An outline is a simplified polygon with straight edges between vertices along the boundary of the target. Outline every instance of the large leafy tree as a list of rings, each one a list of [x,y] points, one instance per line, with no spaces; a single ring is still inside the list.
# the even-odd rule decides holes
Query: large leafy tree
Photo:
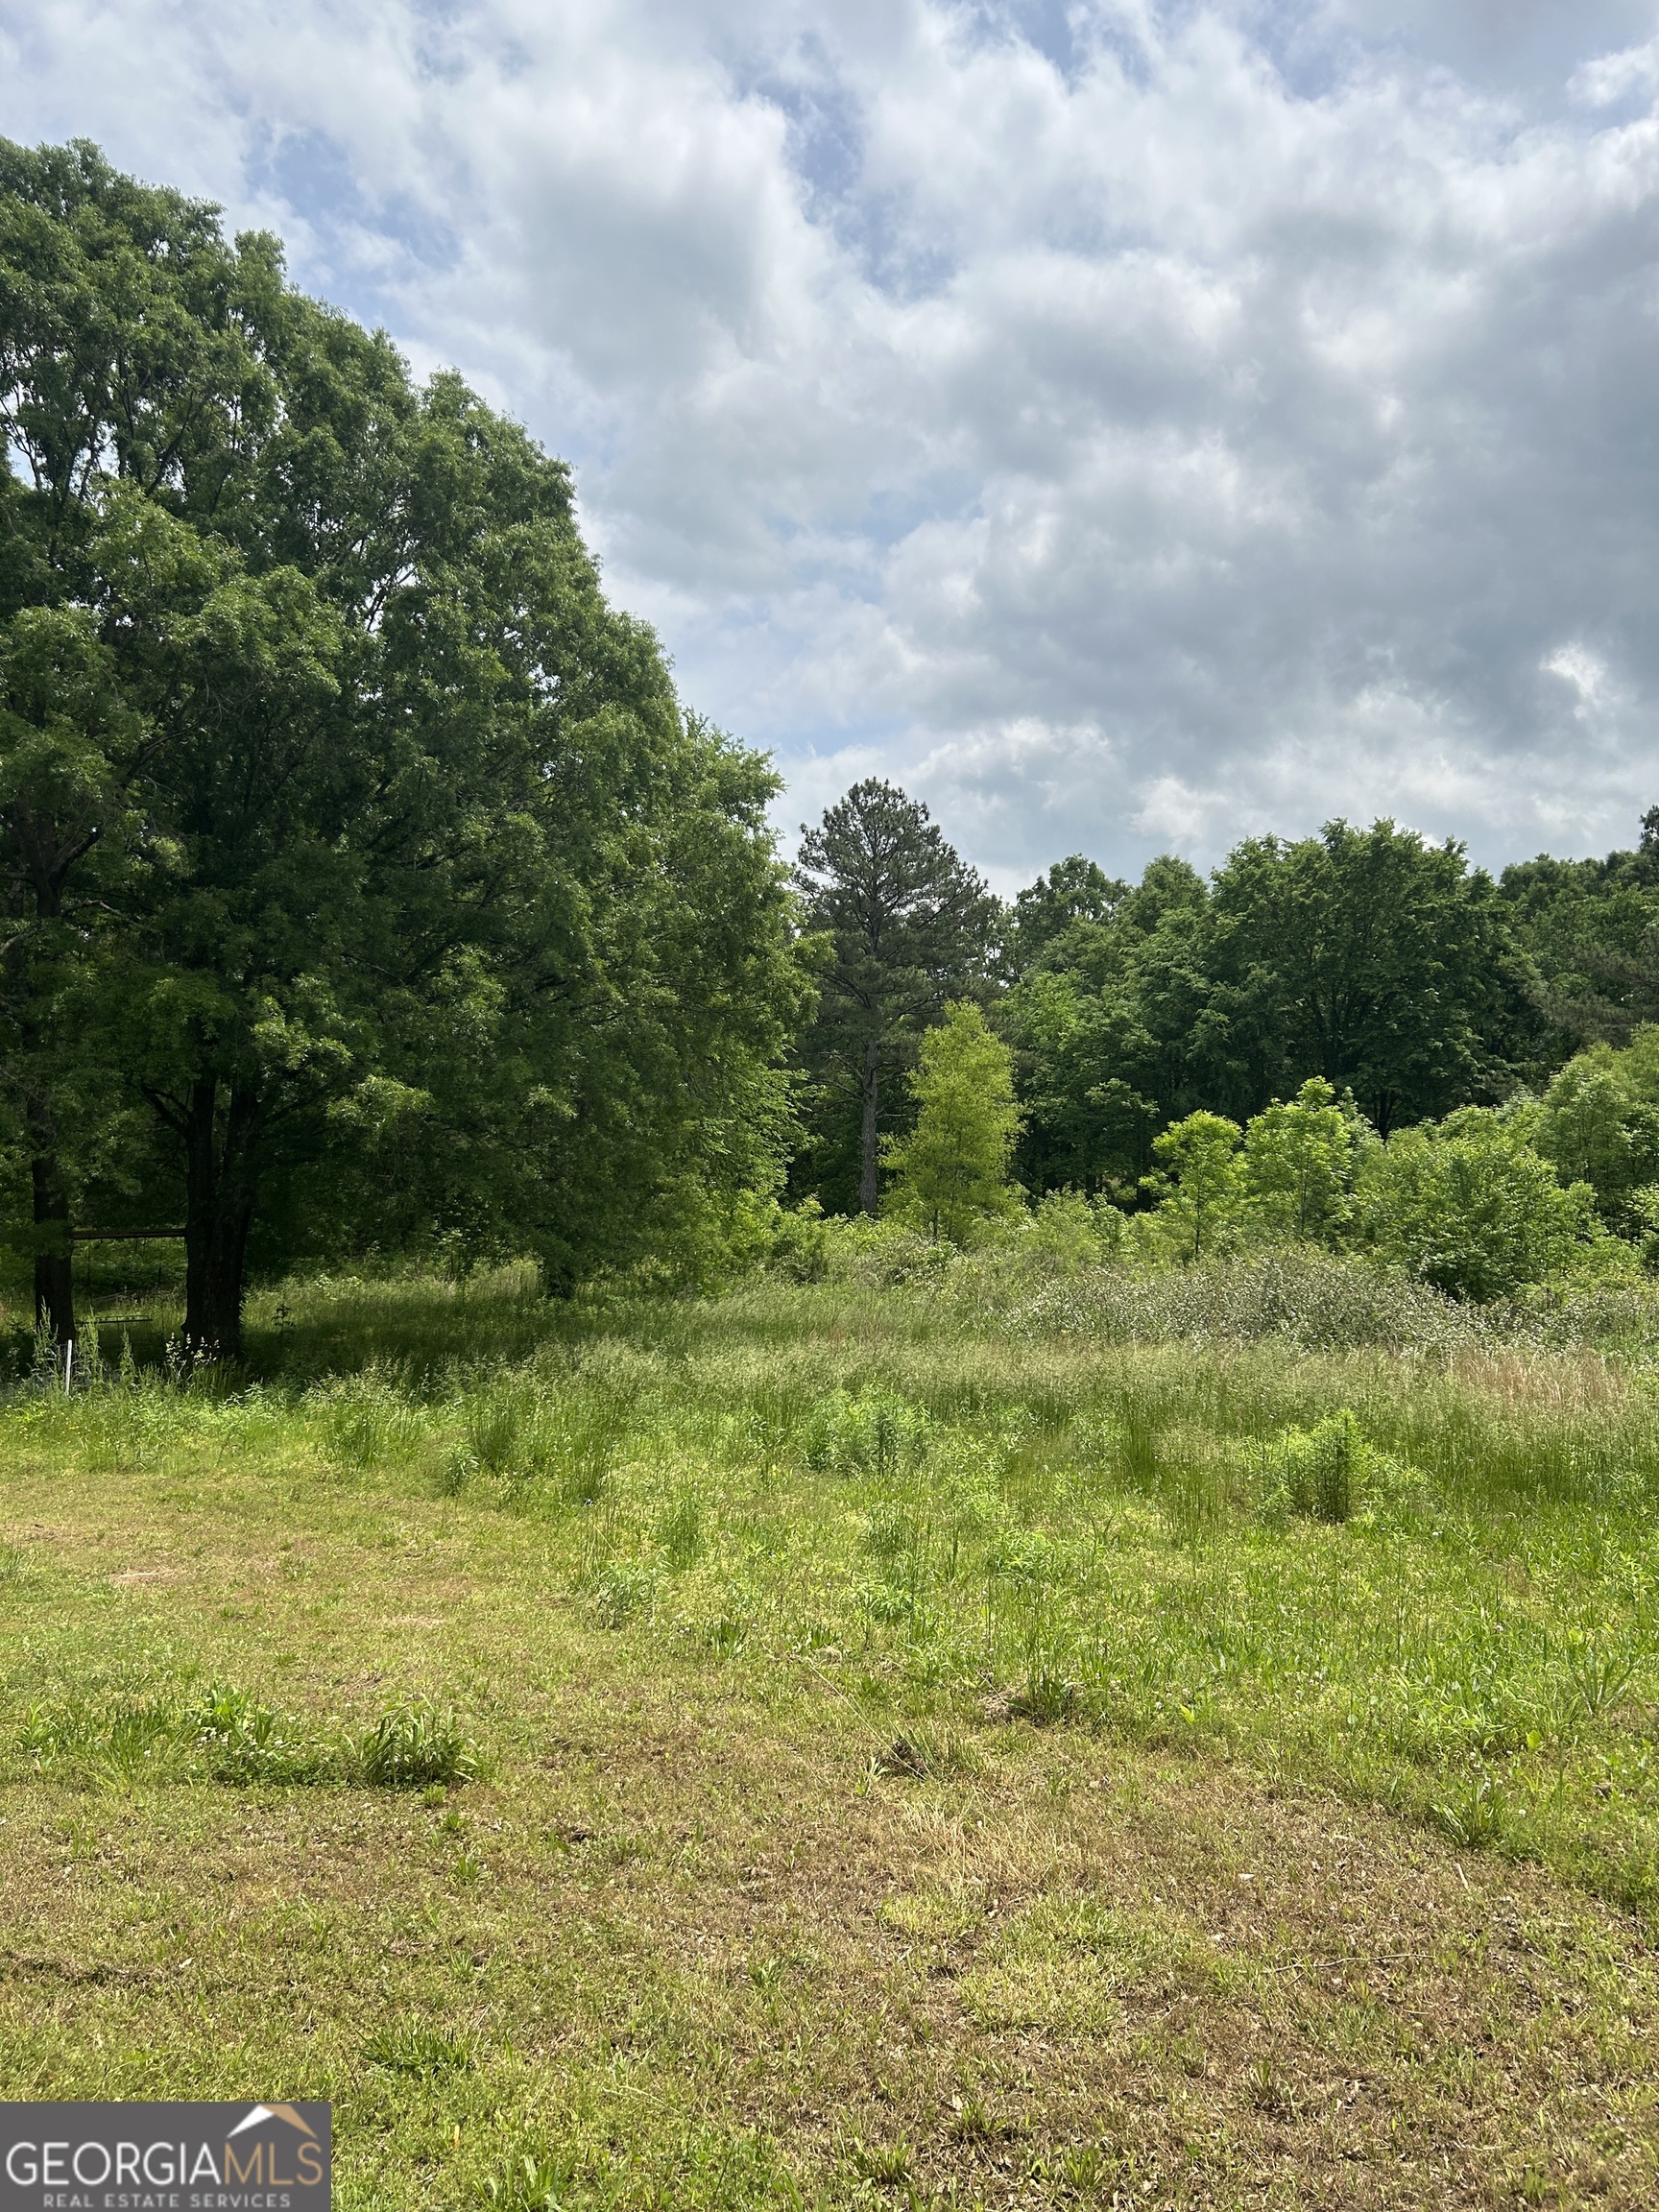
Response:
[[[1338,820],[1313,839],[1252,838],[1238,846],[1214,879],[1207,964],[1212,985],[1207,1032],[1194,1046],[1213,1094],[1247,1113],[1292,1093],[1311,1074],[1353,1095],[1380,1131],[1439,1114],[1463,1101],[1500,1097],[1513,1087],[1532,1041],[1531,978],[1493,883],[1453,840],[1437,847],[1385,820],[1361,830]]]
[[[652,635],[607,607],[574,522],[568,473],[447,375],[417,391],[392,347],[289,288],[271,241],[223,242],[213,210],[133,186],[78,148],[6,156],[7,281],[28,292],[36,333],[6,364],[7,402],[30,438],[34,486],[9,481],[16,613],[42,604],[91,629],[117,709],[97,709],[124,748],[93,776],[124,845],[67,974],[48,976],[59,1045],[15,1044],[59,1067],[69,1023],[156,1118],[185,1206],[190,1336],[234,1353],[249,1250],[324,1242],[304,1217],[325,1203],[361,1233],[531,1245],[559,1284],[636,1250],[765,1165],[778,1145],[777,1054],[801,987],[787,946],[786,892],[760,813],[772,784],[762,764],[682,714]],[[62,329],[78,316],[111,360],[148,359],[183,427],[143,416],[113,373],[64,376]]]
[[[818,1012],[802,1048],[812,1086],[819,1154],[831,1151],[844,1131],[854,1137],[856,1205],[873,1214],[878,1201],[879,1144],[906,1101],[893,1078],[914,1065],[923,1032],[941,1018],[945,1004],[985,988],[1000,910],[980,877],[963,862],[922,805],[888,781],[871,779],[854,786],[801,837],[796,875],[806,925],[822,950]]]
[[[72,1198],[108,1133],[106,1087],[72,1007],[81,972],[125,884],[124,859],[143,837],[136,784],[156,757],[157,735],[128,664],[148,643],[127,586],[138,577],[145,599],[170,556],[146,522],[225,508],[275,403],[252,326],[276,288],[274,250],[261,238],[228,247],[209,210],[115,176],[86,145],[30,153],[0,141],[0,424],[8,464],[0,472],[0,895],[7,910],[0,1064],[30,1186],[37,1319],[65,1341],[75,1327],[68,1231]]]
[[[1109,926],[1131,895],[1127,882],[1107,877],[1098,864],[1083,855],[1074,854],[1053,864],[1042,878],[1018,893],[1006,917],[1003,938],[1004,960],[1014,981],[1025,976],[1043,964],[1052,968],[1067,965],[1067,951],[1081,927],[1085,933]]]

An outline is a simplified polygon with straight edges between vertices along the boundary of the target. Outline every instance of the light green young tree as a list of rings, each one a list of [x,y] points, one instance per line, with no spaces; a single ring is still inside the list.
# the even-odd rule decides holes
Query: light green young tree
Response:
[[[1338,1104],[1332,1085],[1317,1076],[1305,1083],[1291,1103],[1276,1102],[1247,1122],[1244,1139],[1244,1173],[1251,1211],[1269,1238],[1336,1244],[1353,1217],[1356,1166],[1367,1128],[1355,1110]]]
[[[1239,1157],[1240,1128],[1232,1119],[1200,1110],[1166,1129],[1152,1144],[1161,1169],[1143,1180],[1143,1188],[1159,1195],[1158,1217],[1171,1231],[1185,1258],[1196,1261],[1224,1247],[1237,1229],[1242,1214],[1246,1188],[1243,1163]]]
[[[1537,1149],[1554,1164],[1562,1182],[1585,1181],[1595,1190],[1599,1211],[1612,1226],[1627,1233],[1642,1222],[1636,1196],[1659,1175],[1659,1112],[1652,1090],[1653,1031],[1644,1028],[1631,1047],[1622,1052],[1601,1042],[1575,1056],[1551,1081],[1541,1103],[1533,1141]]]
[[[978,1007],[964,1000],[948,1006],[944,1022],[925,1035],[910,1086],[917,1109],[916,1124],[907,1136],[883,1140],[881,1160],[895,1179],[887,1203],[888,1212],[914,1219],[933,1237],[963,1245],[992,1222],[1017,1212],[1022,1199],[1009,1175],[1010,1159],[1021,1130],[1021,1117],[1015,1103],[1011,1056],[1005,1045],[990,1031]]]

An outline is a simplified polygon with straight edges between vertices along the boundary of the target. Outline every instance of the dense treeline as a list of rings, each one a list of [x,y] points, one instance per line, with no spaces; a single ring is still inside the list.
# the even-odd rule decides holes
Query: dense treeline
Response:
[[[1014,982],[1005,1017],[1023,1072],[1030,1116],[1026,1170],[1036,1185],[1135,1183],[1150,1167],[1149,1146],[1160,1126],[1200,1107],[1244,1119],[1315,1076],[1351,1096],[1381,1135],[1468,1103],[1497,1103],[1545,1066],[1552,1044],[1531,964],[1498,887],[1453,844],[1436,847],[1385,822],[1362,831],[1335,822],[1318,837],[1289,843],[1269,837],[1242,842],[1208,883],[1179,861],[1155,860],[1134,890],[1077,861],[1064,863],[1016,901],[1009,937]]]
[[[887,855],[928,854],[926,870],[891,865],[888,902],[904,910],[905,945],[929,931],[930,967],[899,950],[912,997],[879,1032],[885,1064],[914,1071],[887,1088],[880,1150],[895,1177],[884,1204],[918,1222],[998,1218],[1008,1155],[1028,1197],[1069,1190],[1142,1216],[1142,1251],[1194,1258],[1252,1239],[1289,1238],[1374,1250],[1460,1295],[1498,1296],[1555,1270],[1570,1253],[1614,1236],[1653,1251],[1659,1190],[1659,1034],[1645,1025],[1659,1008],[1659,808],[1644,819],[1640,849],[1587,862],[1528,861],[1491,878],[1454,842],[1435,845],[1386,821],[1363,830],[1336,821],[1315,838],[1247,838],[1208,879],[1173,856],[1155,858],[1133,886],[1072,855],[998,910],[940,893],[967,876],[919,806],[887,785],[868,784],[843,802],[837,817],[882,820]],[[846,1027],[847,925],[825,885],[821,840],[800,880],[810,920],[836,949],[824,964],[825,997],[803,1049],[811,1130],[792,1170],[797,1190],[834,1212],[850,1208],[853,1098],[835,1076],[834,1040]],[[1013,1119],[998,1121],[993,1075],[975,1030],[974,1000],[993,1023],[1013,1079]],[[867,974],[860,1007],[889,1003]],[[865,968],[880,932],[859,924]],[[956,1160],[954,1183],[939,1174],[942,1149]]]

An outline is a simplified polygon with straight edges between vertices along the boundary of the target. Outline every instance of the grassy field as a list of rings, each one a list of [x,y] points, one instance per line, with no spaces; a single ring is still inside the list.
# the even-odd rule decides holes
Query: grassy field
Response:
[[[1075,1299],[998,1317],[925,1293],[769,1285],[720,1299],[551,1308],[512,1271],[472,1285],[319,1283],[260,1298],[248,1380],[138,1369],[82,1395],[24,1387],[0,1413],[0,2096],[331,2097],[342,2206],[743,2205],[1649,2205],[1658,2198],[1658,1394],[1642,1360],[1493,1338],[1392,1350],[1106,1339]]]

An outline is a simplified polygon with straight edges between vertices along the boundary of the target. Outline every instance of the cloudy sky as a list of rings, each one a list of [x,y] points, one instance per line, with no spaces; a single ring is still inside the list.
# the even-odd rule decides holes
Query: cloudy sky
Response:
[[[90,134],[123,166],[224,202],[233,222],[277,229],[301,283],[394,331],[420,368],[453,363],[570,461],[613,595],[658,624],[686,698],[780,759],[791,825],[871,771],[902,779],[1004,890],[1072,849],[1126,870],[1166,847],[1209,864],[1241,832],[1381,813],[1468,841],[1481,859],[1626,845],[1659,786],[1659,11],[1654,0],[0,0],[0,132],[27,141]]]

